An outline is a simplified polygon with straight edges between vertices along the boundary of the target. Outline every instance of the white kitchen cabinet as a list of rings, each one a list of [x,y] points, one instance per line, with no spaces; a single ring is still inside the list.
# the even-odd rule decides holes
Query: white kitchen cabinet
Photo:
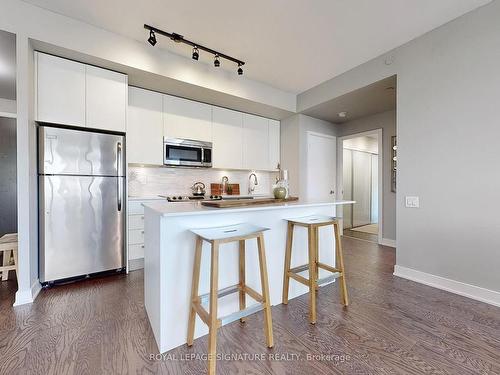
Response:
[[[35,120],[43,122],[71,125],[84,127],[86,123],[85,98],[86,89],[85,74],[85,65],[80,63],[37,52],[35,52],[36,70],[36,107]]]
[[[212,106],[207,104],[202,103],[168,95],[164,95],[163,100],[164,122],[164,136],[171,138],[181,138],[198,140],[212,142]]]
[[[243,169],[243,113],[219,107],[213,107],[213,120],[212,124],[213,146],[213,167],[218,168]]]
[[[269,170],[276,170],[279,168],[280,160],[280,121],[269,119]]]
[[[269,142],[268,119],[258,116],[247,114],[243,114],[243,169],[261,170],[265,170],[269,169]]]
[[[127,112],[128,79],[127,75],[96,67],[87,65],[86,68],[86,127],[122,132],[126,132]]]
[[[127,155],[128,163],[159,165],[163,165],[163,118],[162,107],[163,95],[159,93],[133,87],[130,87],[128,97],[127,142]]]
[[[128,200],[128,233],[127,240],[128,258],[129,270],[134,270],[144,268],[144,253],[145,249],[144,242],[144,208],[143,204],[158,201],[163,201],[165,200],[159,197],[157,198],[131,199]]]

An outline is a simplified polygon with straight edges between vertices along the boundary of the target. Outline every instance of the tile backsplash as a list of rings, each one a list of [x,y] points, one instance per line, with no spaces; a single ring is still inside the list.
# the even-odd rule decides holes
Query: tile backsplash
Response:
[[[128,180],[129,196],[147,197],[161,195],[189,195],[192,193],[190,188],[194,183],[199,181],[205,184],[208,196],[210,193],[210,183],[220,183],[223,176],[229,177],[229,183],[236,183],[240,184],[240,193],[243,195],[247,194],[248,188],[248,178],[252,171],[219,170],[211,169],[151,167],[135,167],[129,167],[128,174]],[[272,186],[278,176],[278,172],[271,172],[255,171],[258,178],[258,184],[255,188],[254,194],[272,194]]]

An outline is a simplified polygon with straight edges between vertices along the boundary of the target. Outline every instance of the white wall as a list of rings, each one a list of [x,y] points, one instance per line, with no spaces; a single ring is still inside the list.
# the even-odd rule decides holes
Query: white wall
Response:
[[[377,129],[382,129],[382,137],[383,161],[382,165],[383,171],[383,178],[382,182],[383,188],[383,206],[382,211],[383,229],[382,238],[396,241],[396,193],[391,192],[391,186],[392,150],[391,137],[396,135],[396,111],[385,112],[365,117],[342,124],[336,125],[338,137],[350,135]]]
[[[444,288],[445,281],[457,293],[466,286],[470,292],[462,293],[500,305],[500,276],[498,266],[500,262],[500,218],[497,201],[500,184],[498,141],[500,137],[498,102],[500,95],[500,1],[495,1],[409,43],[298,96],[298,108],[307,108],[388,76],[397,74],[398,191],[397,196],[397,264],[401,269],[417,270],[413,274],[432,278],[434,284]],[[404,196],[415,195],[420,197],[420,209],[404,208]],[[393,55],[393,62],[385,59]],[[480,292],[487,298],[479,297]]]
[[[296,195],[300,197],[305,197],[307,182],[307,132],[310,131],[336,136],[336,127],[331,123],[301,114],[297,114],[281,121],[281,163],[282,169],[289,169],[290,189],[291,195]]]

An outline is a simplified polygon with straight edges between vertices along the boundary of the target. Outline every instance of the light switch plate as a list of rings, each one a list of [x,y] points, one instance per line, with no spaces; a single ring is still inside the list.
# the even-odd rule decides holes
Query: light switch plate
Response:
[[[406,196],[405,199],[405,206],[408,208],[419,208],[419,197],[417,196]]]

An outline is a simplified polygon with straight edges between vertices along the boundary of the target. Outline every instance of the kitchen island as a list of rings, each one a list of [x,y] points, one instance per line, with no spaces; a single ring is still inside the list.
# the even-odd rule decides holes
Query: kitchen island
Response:
[[[145,263],[144,268],[145,306],[160,354],[186,343],[193,264],[195,248],[195,236],[190,229],[230,225],[246,222],[269,228],[264,234],[270,291],[271,305],[281,304],[284,260],[287,224],[286,219],[306,216],[315,214],[336,216],[336,205],[355,203],[351,201],[310,202],[298,201],[285,203],[227,208],[215,208],[203,206],[200,202],[169,203],[165,202],[153,202],[145,204]],[[221,245],[219,257],[219,290],[238,283],[238,250],[237,243]],[[260,282],[257,247],[256,241],[248,240],[246,246],[246,282],[252,288],[260,292]],[[307,234],[305,228],[296,228],[292,253],[292,266],[307,263]],[[333,265],[334,243],[331,229],[321,228],[319,232],[320,246],[320,261]],[[208,243],[203,243],[199,294],[206,294],[209,290],[210,249]],[[239,310],[237,293],[220,298],[218,306],[220,316]],[[308,292],[306,286],[295,282],[290,282],[289,299]],[[206,325],[197,317],[195,338],[209,333]],[[328,276],[325,272],[320,270],[320,277]],[[251,306],[253,302],[249,297],[247,305]]]

